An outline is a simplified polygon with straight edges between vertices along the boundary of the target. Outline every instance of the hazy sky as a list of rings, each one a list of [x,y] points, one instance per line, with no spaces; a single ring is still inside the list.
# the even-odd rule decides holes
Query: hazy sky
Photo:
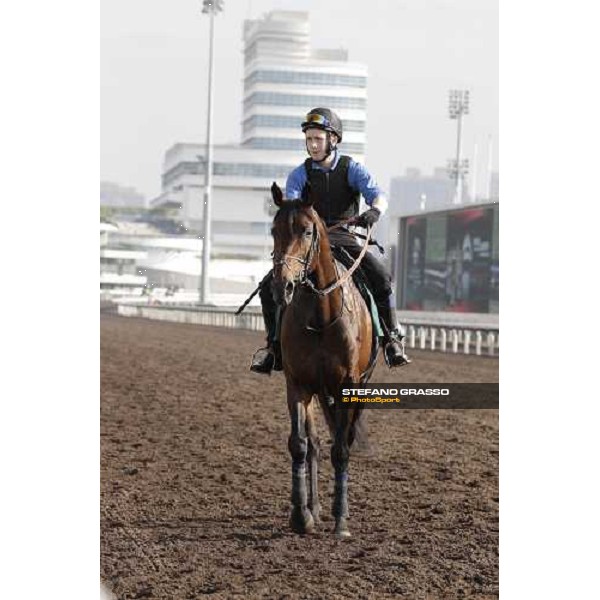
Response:
[[[243,61],[242,29],[245,18],[258,18],[272,9],[309,10],[313,48],[347,48],[350,61],[368,65],[367,165],[384,189],[389,190],[390,178],[415,165],[428,173],[436,166],[444,166],[455,152],[456,123],[447,117],[447,93],[450,88],[465,88],[471,90],[471,113],[464,121],[464,151],[472,161],[474,144],[478,143],[479,185],[481,191],[488,152],[488,137],[492,135],[494,171],[498,164],[498,0],[371,0],[368,4],[351,0],[225,0],[224,12],[217,17],[215,31],[215,143],[239,143],[241,134]],[[102,0],[101,11],[101,178],[124,185],[132,185],[149,198],[159,195],[163,154],[174,142],[205,142],[208,51],[208,17],[201,13],[202,0]],[[299,153],[299,163],[305,158]]]

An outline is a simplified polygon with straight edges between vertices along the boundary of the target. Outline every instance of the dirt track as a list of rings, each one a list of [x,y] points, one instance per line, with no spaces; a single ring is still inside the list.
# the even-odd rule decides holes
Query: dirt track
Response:
[[[498,410],[370,410],[368,420],[376,455],[351,457],[349,491],[351,540],[337,541],[331,534],[329,483],[330,473],[328,434],[321,419],[322,458],[319,483],[324,522],[315,535],[303,537],[291,533],[288,526],[291,473],[287,444],[289,429],[282,374],[263,378],[248,371],[249,358],[263,337],[255,333],[105,316],[101,319],[101,576],[119,599],[270,598],[327,599],[366,598],[449,599],[498,597]],[[380,363],[372,380],[380,382],[498,382],[498,360],[413,351],[414,365],[393,373]]]

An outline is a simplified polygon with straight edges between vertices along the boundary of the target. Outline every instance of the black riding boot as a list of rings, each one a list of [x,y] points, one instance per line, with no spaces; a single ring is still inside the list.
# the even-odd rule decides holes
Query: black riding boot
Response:
[[[260,295],[262,306],[263,317],[267,334],[267,346],[256,351],[251,362],[250,370],[257,373],[270,374],[272,370],[281,371],[282,369],[281,349],[278,341],[276,341],[277,321],[277,306],[272,297],[270,290],[270,282],[261,290]]]
[[[401,333],[400,327],[397,321],[396,312],[390,305],[389,298],[384,301],[377,303],[380,319],[384,332],[384,353],[386,362],[389,367],[409,365],[412,362],[405,353],[404,344],[404,337]]]

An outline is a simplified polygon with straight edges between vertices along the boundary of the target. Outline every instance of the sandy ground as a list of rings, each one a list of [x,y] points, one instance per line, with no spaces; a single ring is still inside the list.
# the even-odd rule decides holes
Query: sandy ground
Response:
[[[248,372],[249,359],[263,337],[254,333],[104,315],[101,324],[101,578],[118,599],[270,598],[289,599],[403,598],[416,599],[498,598],[498,410],[369,410],[368,421],[375,454],[350,458],[350,540],[337,540],[332,536],[329,437],[321,419],[322,457],[320,475],[320,495],[324,521],[313,536],[295,536],[288,527],[291,469],[287,446],[289,430],[283,375],[261,376]],[[412,351],[413,365],[391,372],[380,362],[372,379],[378,382],[498,382],[497,359]]]

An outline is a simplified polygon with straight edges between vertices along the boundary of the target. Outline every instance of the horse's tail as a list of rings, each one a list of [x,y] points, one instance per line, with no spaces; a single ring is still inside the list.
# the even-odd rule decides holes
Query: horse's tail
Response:
[[[353,426],[350,440],[349,441],[351,454],[373,455],[375,451],[373,446],[370,441],[368,432],[367,419],[367,411],[359,407],[353,414]],[[319,395],[320,404],[328,426],[331,435],[334,435],[335,428],[334,424],[335,420],[335,410],[332,396],[331,398],[324,395]]]
[[[354,428],[353,426],[354,436],[349,447],[352,454],[373,455],[374,449],[369,439],[367,421],[367,410],[359,410],[355,413]]]

